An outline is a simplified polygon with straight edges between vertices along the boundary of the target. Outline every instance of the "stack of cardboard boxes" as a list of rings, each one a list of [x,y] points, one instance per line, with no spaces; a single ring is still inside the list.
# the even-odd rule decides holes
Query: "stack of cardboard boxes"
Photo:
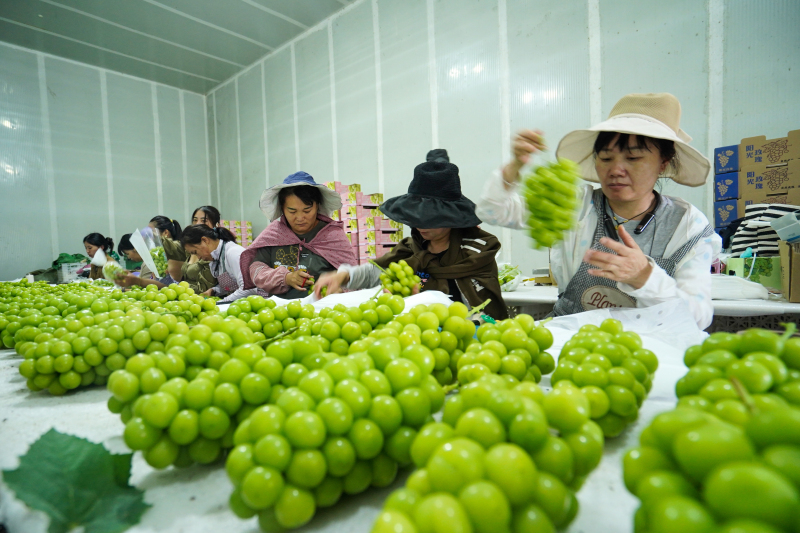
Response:
[[[229,230],[234,234],[238,243],[245,248],[251,245],[253,241],[252,223],[248,221],[220,220],[220,226]]]
[[[383,195],[379,193],[371,194],[362,193],[360,184],[345,185],[339,182],[325,182],[323,185],[339,193],[343,206],[341,210],[333,214],[333,219],[342,221],[349,240],[360,265],[382,256],[393,248],[403,237],[403,225],[385,218],[378,208],[383,201]]]
[[[741,144],[716,148],[714,152],[715,184],[714,223],[716,230],[724,228],[733,221],[744,216],[745,206],[752,204],[777,204],[800,205],[800,130],[793,130],[785,137],[769,140],[762,136],[742,139]]]

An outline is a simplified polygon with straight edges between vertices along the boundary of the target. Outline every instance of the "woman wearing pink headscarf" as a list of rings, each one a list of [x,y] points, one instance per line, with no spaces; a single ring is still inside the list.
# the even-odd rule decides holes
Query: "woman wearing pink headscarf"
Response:
[[[316,183],[310,175],[301,171],[288,176],[283,183],[265,190],[260,201],[260,208],[272,222],[242,255],[240,263],[245,289],[258,288],[272,295],[278,295],[286,299],[300,298],[308,295],[309,285],[324,272],[335,271],[343,264],[356,264],[356,258],[341,222],[332,220],[329,215],[343,206],[336,192]]]

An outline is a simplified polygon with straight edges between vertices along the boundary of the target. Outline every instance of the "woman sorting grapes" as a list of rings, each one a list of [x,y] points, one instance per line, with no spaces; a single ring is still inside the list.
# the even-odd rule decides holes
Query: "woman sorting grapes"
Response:
[[[202,260],[209,261],[211,273],[218,284],[201,294],[208,296],[216,296],[222,298],[218,303],[222,304],[232,302],[238,299],[256,293],[251,290],[245,290],[240,265],[240,258],[245,249],[236,243],[234,235],[227,229],[219,227],[211,228],[203,224],[195,224],[184,229],[181,239],[182,248],[187,252],[195,255]]]
[[[565,240],[550,249],[550,268],[561,292],[552,312],[556,316],[609,307],[645,307],[676,299],[686,301],[700,329],[710,325],[713,315],[710,268],[721,247],[721,242],[700,210],[682,199],[659,194],[654,188],[659,177],[668,177],[680,184],[695,187],[705,184],[710,168],[709,160],[687,143],[692,140],[679,126],[681,111],[680,102],[671,94],[629,94],[617,102],[606,121],[588,129],[572,131],[561,140],[555,155],[578,162],[584,180],[601,183],[599,189],[585,185],[577,214],[577,226],[565,234]],[[541,132],[521,131],[513,141],[513,159],[490,179],[478,207],[478,215],[489,223],[520,229],[524,228],[529,215],[525,202],[519,192],[520,169],[527,164],[533,154],[544,148]]]
[[[265,190],[260,201],[260,208],[271,222],[242,255],[242,273],[246,289],[257,288],[270,295],[277,295],[286,299],[294,299],[307,296],[316,279],[324,272],[334,271],[344,263],[355,263],[355,255],[341,223],[330,218],[332,212],[341,208],[342,203],[338,193],[316,183],[311,175],[301,171],[289,176],[280,184]]]
[[[216,284],[216,279],[211,275],[210,262],[202,260],[196,256],[188,253],[184,250],[180,242],[181,235],[180,228],[175,221],[171,221],[176,225],[174,233],[163,221],[157,221],[158,217],[151,220],[151,226],[156,220],[156,227],[161,234],[165,255],[168,261],[167,269],[170,277],[176,282],[186,281],[197,294],[206,292]],[[219,226],[221,216],[219,211],[214,206],[201,206],[194,211],[192,218],[192,224],[203,224],[212,229]],[[165,239],[162,229],[166,229],[169,233]]]
[[[474,307],[491,298],[485,312],[493,318],[502,319],[508,316],[501,294],[495,257],[501,245],[495,236],[480,229],[481,220],[475,215],[475,204],[462,194],[458,167],[450,162],[446,150],[439,149],[428,152],[426,162],[417,166],[407,194],[389,199],[380,206],[380,211],[389,218],[412,227],[412,234],[375,262],[382,267],[404,260],[421,280],[420,290],[437,290],[449,295],[452,299]],[[315,287],[318,294],[324,286],[329,294],[337,292],[342,288],[355,289],[374,287],[380,284],[380,270],[373,264],[354,266],[347,264],[339,268],[337,272],[322,276]]]
[[[113,239],[104,237],[102,234],[96,233],[89,233],[83,240],[85,250],[90,259],[94,259],[95,255],[98,250],[102,250],[106,255],[111,256],[113,253]],[[102,267],[91,264],[90,268],[89,279],[103,279]]]

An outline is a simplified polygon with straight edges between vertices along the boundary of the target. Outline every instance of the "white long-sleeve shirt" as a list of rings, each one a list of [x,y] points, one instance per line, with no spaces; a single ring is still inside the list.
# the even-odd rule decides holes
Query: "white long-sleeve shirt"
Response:
[[[624,283],[617,282],[618,289],[636,299],[637,307],[647,307],[678,298],[687,302],[700,329],[710,326],[713,316],[710,267],[721,251],[721,238],[714,232],[711,236],[701,238],[688,254],[679,261],[672,277],[649,257],[652,272],[645,285],[638,289]],[[584,256],[591,246],[598,219],[592,204],[592,186],[586,185],[583,190],[582,204],[579,209],[577,228],[565,233],[565,239],[550,250],[550,268],[559,287],[564,290],[581,265]],[[523,229],[529,214],[524,200],[519,193],[520,183],[515,183],[506,190],[501,170],[496,170],[487,182],[476,209],[477,216],[487,223],[517,229]],[[672,197],[673,202],[687,209],[663,255],[668,257],[689,240],[705,231],[709,224],[707,218],[697,208],[681,199]]]

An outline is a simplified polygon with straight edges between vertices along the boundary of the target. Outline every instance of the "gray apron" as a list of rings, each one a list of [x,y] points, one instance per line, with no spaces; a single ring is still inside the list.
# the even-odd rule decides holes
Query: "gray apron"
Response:
[[[636,299],[618,289],[616,281],[588,274],[589,268],[596,268],[584,261],[559,297],[553,309],[552,316],[559,316],[612,307],[636,307]],[[651,250],[649,255],[659,267],[666,271],[669,276],[673,277],[678,264],[696,245],[699,241],[713,234],[713,230],[709,225],[702,232],[685,243],[669,257],[663,257],[664,250]],[[598,188],[594,193],[593,204],[597,217],[597,224],[593,238],[591,249],[613,254],[614,252],[598,242],[603,237],[608,237],[603,222],[605,204],[602,200],[602,191]],[[656,226],[654,232],[667,237],[673,235],[682,217],[660,217],[664,222]],[[658,241],[668,242],[670,238],[665,238]],[[657,210],[656,215],[660,216]]]
[[[234,292],[239,288],[236,278],[229,273],[225,267],[225,247],[227,243],[224,241],[219,255],[219,260],[211,263],[211,267],[212,275],[216,278],[221,291],[219,295],[223,299]],[[265,298],[269,298],[269,294],[260,289],[248,291],[248,295],[256,294]]]

